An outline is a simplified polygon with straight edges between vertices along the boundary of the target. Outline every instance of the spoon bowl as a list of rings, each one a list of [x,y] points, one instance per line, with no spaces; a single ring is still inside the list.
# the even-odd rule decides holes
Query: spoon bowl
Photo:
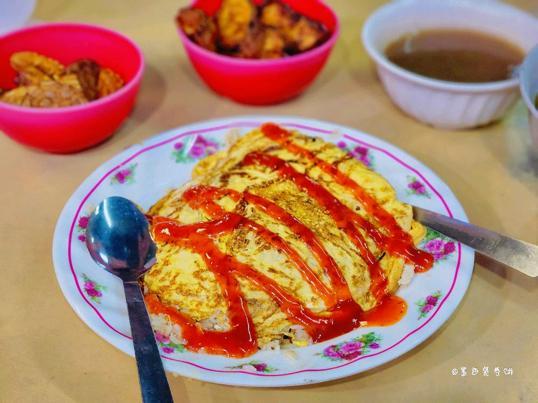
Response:
[[[86,233],[86,245],[91,256],[100,266],[124,280],[135,280],[151,266],[155,257],[156,247],[150,236],[148,222],[143,213],[129,200],[122,197],[114,196],[102,201],[90,216]]]

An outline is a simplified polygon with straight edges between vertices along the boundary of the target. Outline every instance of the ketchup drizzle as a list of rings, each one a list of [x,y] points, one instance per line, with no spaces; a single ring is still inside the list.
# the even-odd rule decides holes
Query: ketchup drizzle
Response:
[[[424,272],[433,266],[433,256],[416,248],[409,234],[402,229],[391,214],[386,211],[380,204],[352,179],[338,170],[337,166],[331,164],[319,158],[312,152],[290,141],[290,132],[272,123],[267,123],[261,126],[262,133],[272,140],[277,142],[289,151],[299,155],[311,161],[334,179],[336,183],[353,191],[354,196],[359,200],[366,210],[391,237],[384,237],[376,231],[373,226],[361,217],[354,213],[352,221],[364,228],[371,237],[382,247],[388,251],[402,257],[408,262],[414,264],[417,272]]]
[[[316,314],[303,305],[300,301],[281,287],[272,279],[257,271],[249,265],[240,262],[232,256],[222,253],[215,244],[214,237],[232,231],[240,225],[241,216],[226,213],[220,219],[203,223],[184,225],[170,219],[154,220],[153,225],[153,235],[158,242],[172,243],[191,250],[202,257],[210,270],[214,273],[228,302],[228,312],[230,323],[230,330],[222,331],[203,330],[184,314],[164,304],[153,293],[145,296],[150,312],[166,314],[182,327],[182,336],[191,350],[202,350],[210,353],[225,354],[232,357],[242,357],[250,355],[256,351],[256,333],[243,296],[235,276],[244,277],[269,294],[292,322],[303,326],[314,342],[330,339],[347,332],[359,326],[361,322],[368,322],[368,312],[363,312],[357,303],[352,299],[342,300],[322,314]],[[405,302],[396,296],[389,296],[381,304],[389,303],[398,307],[398,311],[389,309],[380,323],[389,324],[400,319]],[[393,304],[389,301],[401,301]]]
[[[271,231],[252,220],[235,213],[227,213],[227,215],[232,216],[237,219],[237,227],[246,227],[256,232],[262,238],[273,246],[278,250],[282,251],[297,268],[305,279],[312,287],[312,289],[318,291],[325,303],[329,306],[334,305],[336,301],[335,297],[331,290],[318,278],[316,274],[304,261],[296,250],[289,245],[277,234]],[[224,216],[225,212],[214,200],[218,193],[218,189],[213,187],[195,186],[185,191],[182,198],[187,201],[192,208],[200,208],[213,218],[218,218]]]
[[[291,152],[310,160],[333,178],[337,183],[350,189],[379,226],[379,229],[335,198],[330,192],[307,176],[298,172],[287,162],[272,155],[256,152],[248,154],[242,161],[243,165],[258,164],[268,167],[294,183],[322,206],[358,249],[369,270],[371,281],[370,290],[379,303],[374,309],[364,313],[352,297],[347,283],[335,262],[312,231],[276,203],[252,193],[208,186],[195,186],[184,192],[183,198],[192,208],[202,210],[212,221],[190,224],[182,224],[172,218],[151,216],[152,230],[156,241],[176,244],[201,256],[209,270],[213,272],[227,302],[230,329],[226,331],[204,330],[185,314],[159,300],[156,295],[148,294],[145,299],[150,312],[166,314],[174,322],[180,325],[187,347],[192,350],[238,357],[245,357],[257,351],[257,340],[255,328],[237,278],[242,276],[271,297],[292,323],[301,324],[314,342],[330,339],[360,326],[384,326],[397,322],[408,310],[405,301],[398,297],[386,295],[386,278],[375,257],[369,250],[363,234],[370,236],[378,246],[414,264],[416,272],[427,270],[433,263],[431,255],[416,249],[409,234],[401,229],[395,219],[353,180],[339,171],[337,167],[322,160],[309,151],[291,142],[289,132],[273,124],[266,124],[261,127],[264,134]],[[328,306],[325,312],[314,313],[272,279],[252,267],[221,251],[216,244],[216,237],[243,227],[247,228],[284,253]],[[216,201],[226,196],[237,202],[244,200],[277,221],[285,225],[306,244],[330,279],[330,287],[326,286],[300,256],[296,250],[277,234],[240,214],[225,211]]]

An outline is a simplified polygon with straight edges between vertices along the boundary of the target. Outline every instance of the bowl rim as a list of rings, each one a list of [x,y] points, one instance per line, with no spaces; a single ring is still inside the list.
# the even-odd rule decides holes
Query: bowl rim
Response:
[[[402,7],[413,7],[420,6],[420,0],[408,0],[406,1],[392,2],[384,5],[375,10],[367,19],[364,24],[362,29],[361,36],[362,42],[367,52],[375,62],[396,75],[411,81],[427,87],[454,92],[494,92],[517,88],[519,80],[517,76],[498,81],[481,83],[462,83],[436,79],[420,75],[400,67],[389,60],[379,48],[373,45],[371,38],[373,27],[379,15],[388,10],[397,10]],[[449,1],[445,3],[437,2],[438,5],[448,5],[460,7],[474,7],[479,11],[486,1],[489,7],[495,7],[501,10],[522,14],[528,17],[535,18],[534,16],[510,5],[494,1],[485,0],[472,3],[462,0],[460,1]],[[433,2],[429,4],[435,5],[437,3]],[[481,31],[477,27],[476,31]]]
[[[8,40],[9,37],[17,35],[23,32],[34,31],[45,29],[53,27],[58,28],[79,28],[100,31],[120,38],[129,44],[135,51],[139,59],[139,64],[133,77],[123,87],[111,94],[99,99],[82,104],[70,106],[56,107],[34,107],[14,105],[9,103],[0,101],[0,109],[16,112],[32,113],[37,115],[46,114],[55,114],[80,111],[98,107],[121,97],[130,91],[139,84],[145,68],[145,62],[143,53],[140,47],[131,39],[127,36],[119,32],[106,27],[94,24],[74,22],[53,22],[51,23],[45,22],[11,31],[0,36],[0,41]]]
[[[536,118],[538,118],[538,110],[530,97],[530,90],[524,83],[523,77],[531,68],[531,57],[534,57],[536,61],[534,63],[538,69],[538,44],[532,48],[527,55],[524,60],[519,71],[519,83],[521,95],[526,106],[530,113]],[[538,97],[538,91],[534,96]]]
[[[179,36],[184,46],[216,62],[224,63],[241,67],[277,67],[286,64],[291,64],[303,61],[327,52],[333,47],[340,35],[340,21],[338,16],[331,7],[321,0],[313,1],[328,11],[334,19],[335,23],[334,27],[328,39],[322,44],[302,53],[285,57],[273,59],[256,59],[238,58],[225,55],[205,49],[191,40],[183,31],[180,27],[176,25]],[[189,6],[190,8],[196,1],[192,1]]]

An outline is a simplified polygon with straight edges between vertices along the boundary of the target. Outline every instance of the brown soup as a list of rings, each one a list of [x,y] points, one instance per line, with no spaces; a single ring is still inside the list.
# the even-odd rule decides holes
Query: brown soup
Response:
[[[384,52],[390,61],[403,68],[418,74],[440,80],[469,83],[478,83],[500,81],[510,78],[513,68],[522,62],[524,55],[524,51],[515,45],[497,37],[475,31],[447,29],[421,31],[415,34],[409,34],[389,44]]]

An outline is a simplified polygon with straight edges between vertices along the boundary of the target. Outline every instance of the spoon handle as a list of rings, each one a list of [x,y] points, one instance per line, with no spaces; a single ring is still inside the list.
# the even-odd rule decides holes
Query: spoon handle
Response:
[[[164,403],[173,402],[170,390],[154,335],[146,309],[140,287],[137,281],[123,281],[134,347],[143,402],[146,403]]]

